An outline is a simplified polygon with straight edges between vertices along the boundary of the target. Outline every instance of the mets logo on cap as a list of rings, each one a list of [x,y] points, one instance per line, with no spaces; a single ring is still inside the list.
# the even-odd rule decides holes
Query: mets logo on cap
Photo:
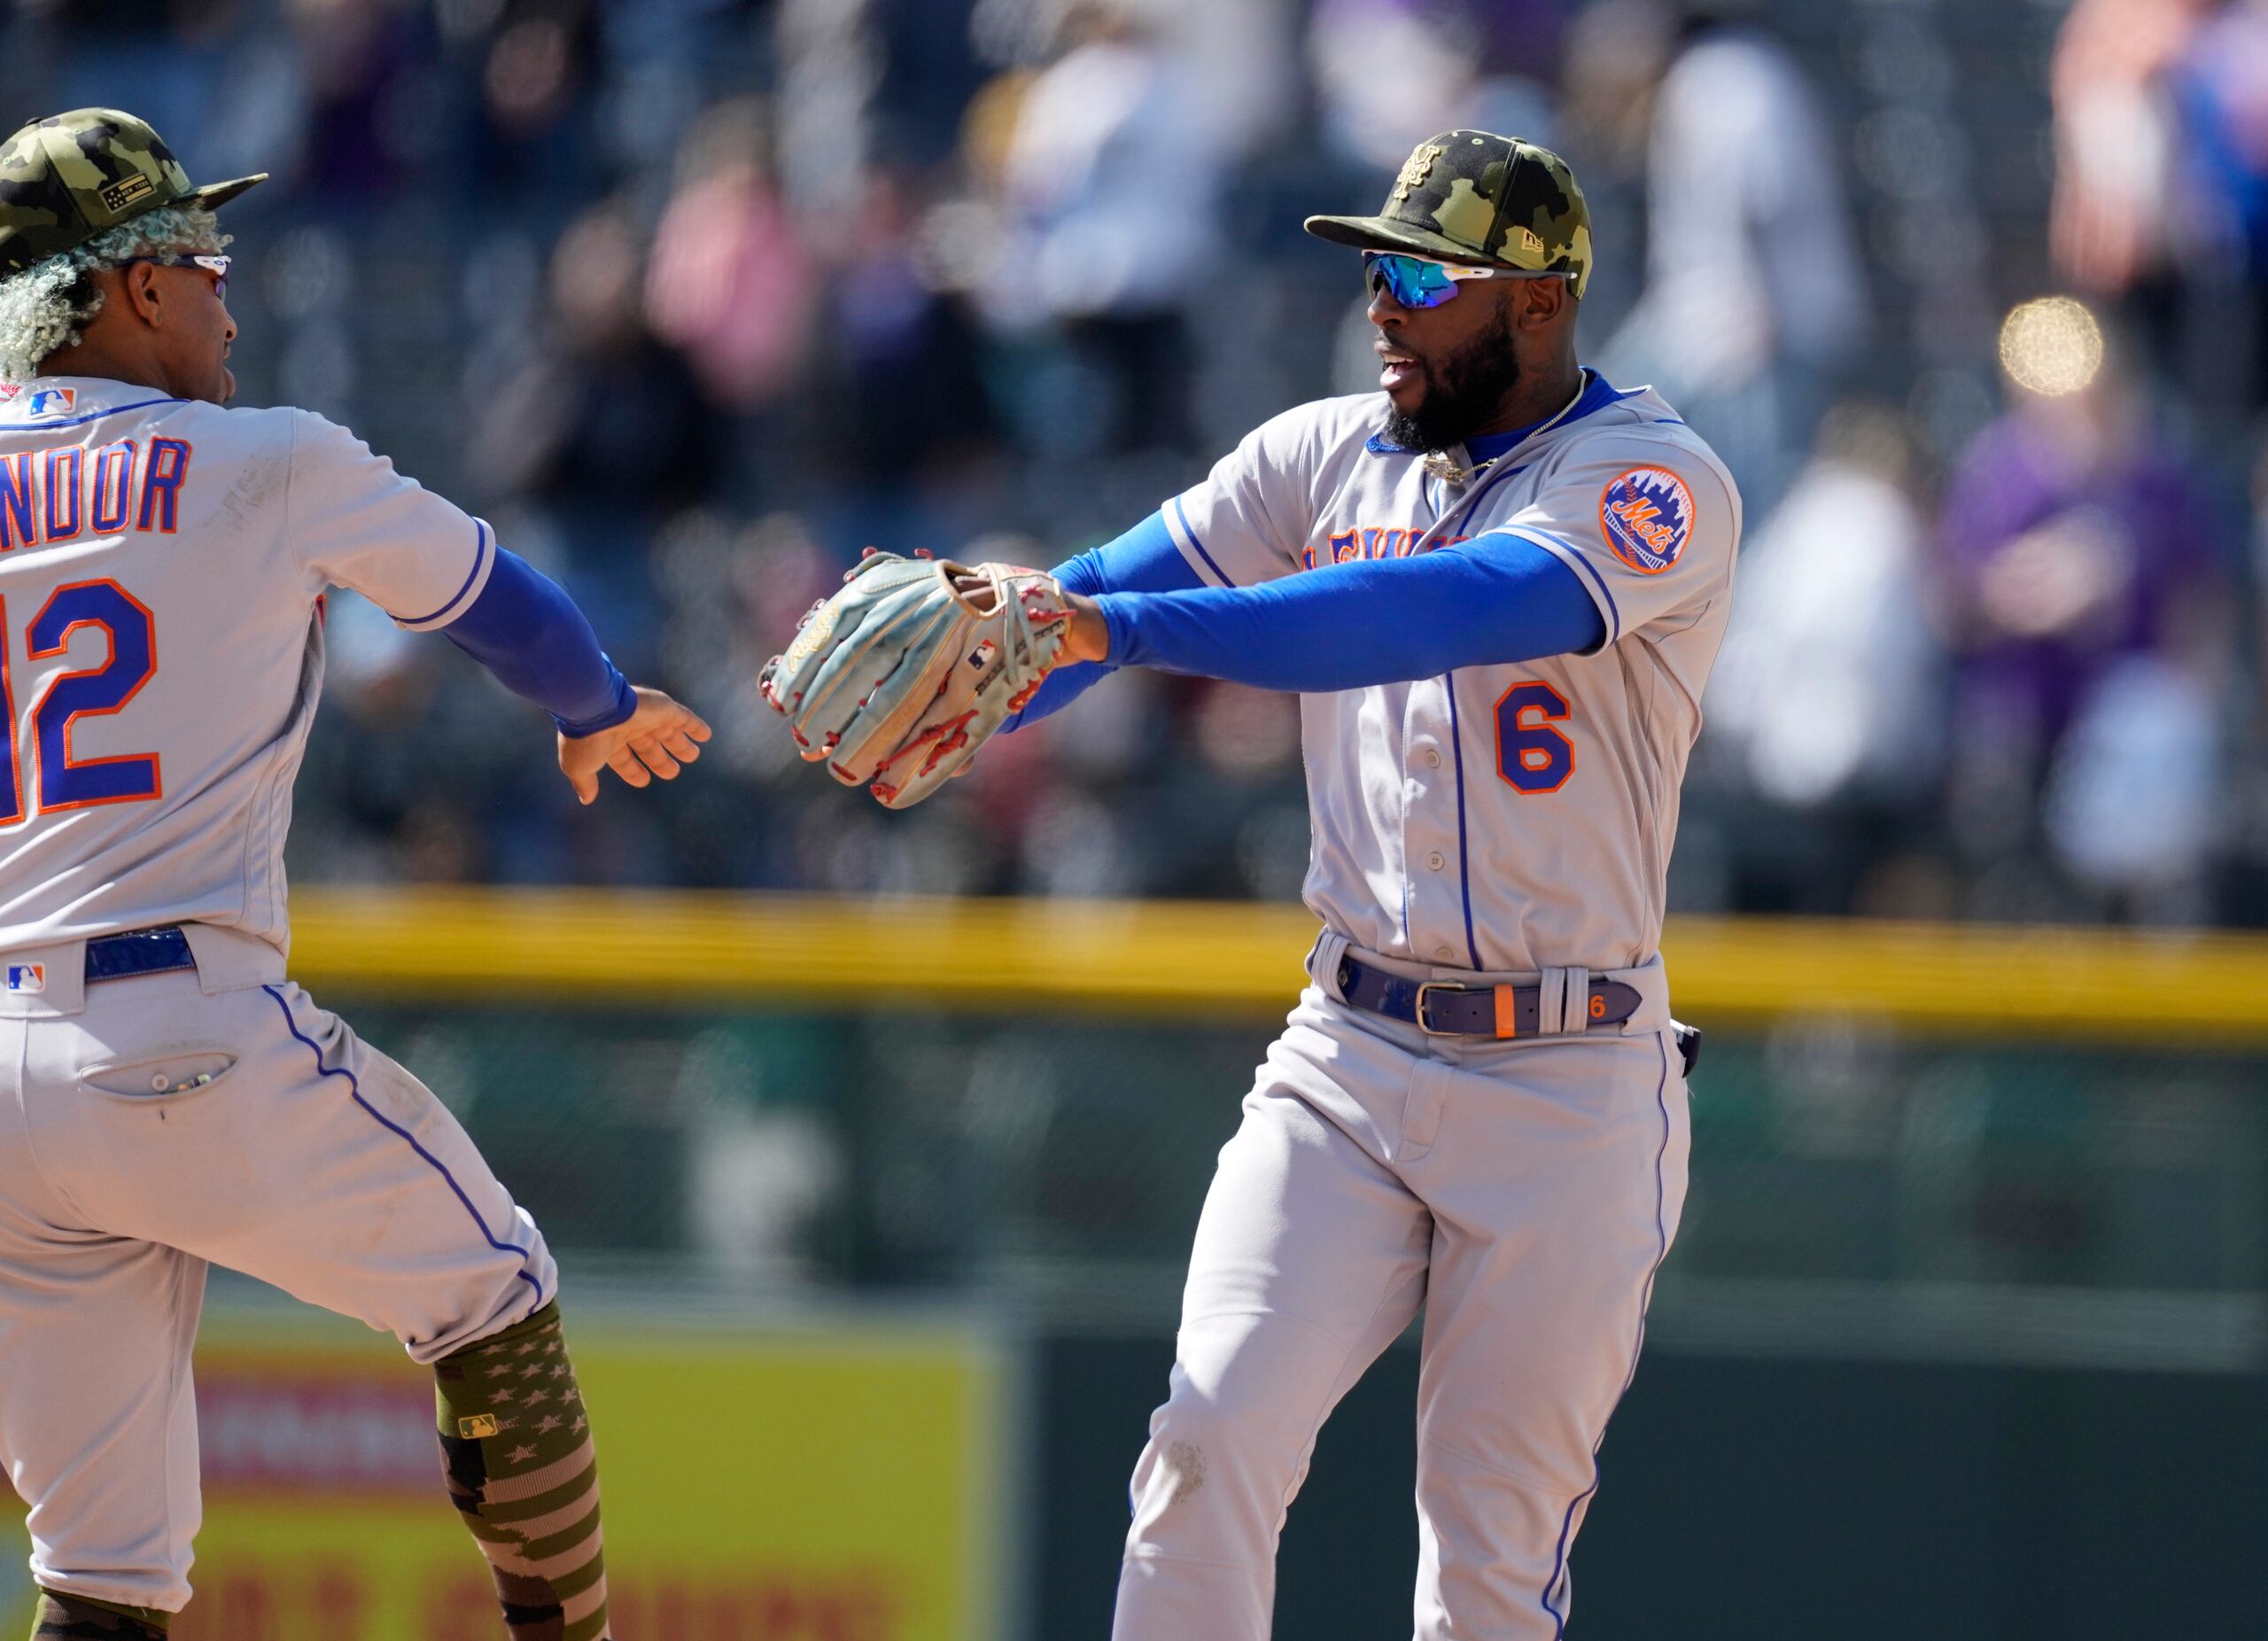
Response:
[[[1636,466],[1621,472],[1604,488],[1600,504],[1600,521],[1606,541],[1618,557],[1643,574],[1657,574],[1676,563],[1692,530],[1694,502],[1688,486],[1675,472],[1655,466]]]

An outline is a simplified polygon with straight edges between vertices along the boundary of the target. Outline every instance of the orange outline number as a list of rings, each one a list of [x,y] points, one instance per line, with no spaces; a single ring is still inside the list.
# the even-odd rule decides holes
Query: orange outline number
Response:
[[[6,740],[4,758],[0,758],[0,827],[12,826],[22,820],[25,814],[20,769],[15,742],[15,721],[4,596],[0,598],[0,726],[4,726]]]
[[[1576,760],[1573,742],[1550,724],[1570,717],[1569,704],[1558,692],[1542,681],[1529,681],[1511,685],[1497,701],[1495,711],[1498,770],[1503,780],[1526,797],[1558,791],[1574,774]]]
[[[50,680],[32,712],[39,812],[47,813],[123,802],[144,801],[163,796],[159,758],[154,752],[75,760],[72,755],[73,729],[80,718],[112,715],[123,710],[154,675],[158,665],[151,612],[114,581],[105,579],[59,586],[32,621],[27,634],[28,657],[35,661],[65,654],[71,634],[82,626],[99,626],[108,638],[108,651],[101,665],[63,672]]]

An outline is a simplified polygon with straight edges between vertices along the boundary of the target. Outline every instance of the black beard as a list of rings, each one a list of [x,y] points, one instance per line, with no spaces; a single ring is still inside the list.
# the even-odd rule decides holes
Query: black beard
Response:
[[[1440,451],[1464,441],[1497,414],[1504,400],[1521,377],[1508,317],[1501,311],[1495,324],[1434,367],[1426,366],[1426,390],[1414,411],[1393,411],[1386,428],[1386,439],[1404,449]]]

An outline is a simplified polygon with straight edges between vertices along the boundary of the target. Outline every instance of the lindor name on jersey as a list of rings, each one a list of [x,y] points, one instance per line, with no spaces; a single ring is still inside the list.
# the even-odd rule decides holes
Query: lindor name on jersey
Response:
[[[186,439],[159,437],[144,441],[128,439],[89,449],[74,444],[0,456],[0,552],[74,540],[88,534],[105,536],[133,531],[171,534],[178,529],[180,490],[189,473],[193,447]]]

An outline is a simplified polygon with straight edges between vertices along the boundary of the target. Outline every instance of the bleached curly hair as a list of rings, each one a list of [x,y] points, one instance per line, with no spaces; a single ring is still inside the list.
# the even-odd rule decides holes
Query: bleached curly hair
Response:
[[[71,250],[51,256],[0,281],[0,383],[28,382],[50,354],[82,338],[85,324],[100,310],[103,294],[90,275],[143,256],[218,253],[233,238],[221,231],[214,211],[167,206],[139,215]]]

